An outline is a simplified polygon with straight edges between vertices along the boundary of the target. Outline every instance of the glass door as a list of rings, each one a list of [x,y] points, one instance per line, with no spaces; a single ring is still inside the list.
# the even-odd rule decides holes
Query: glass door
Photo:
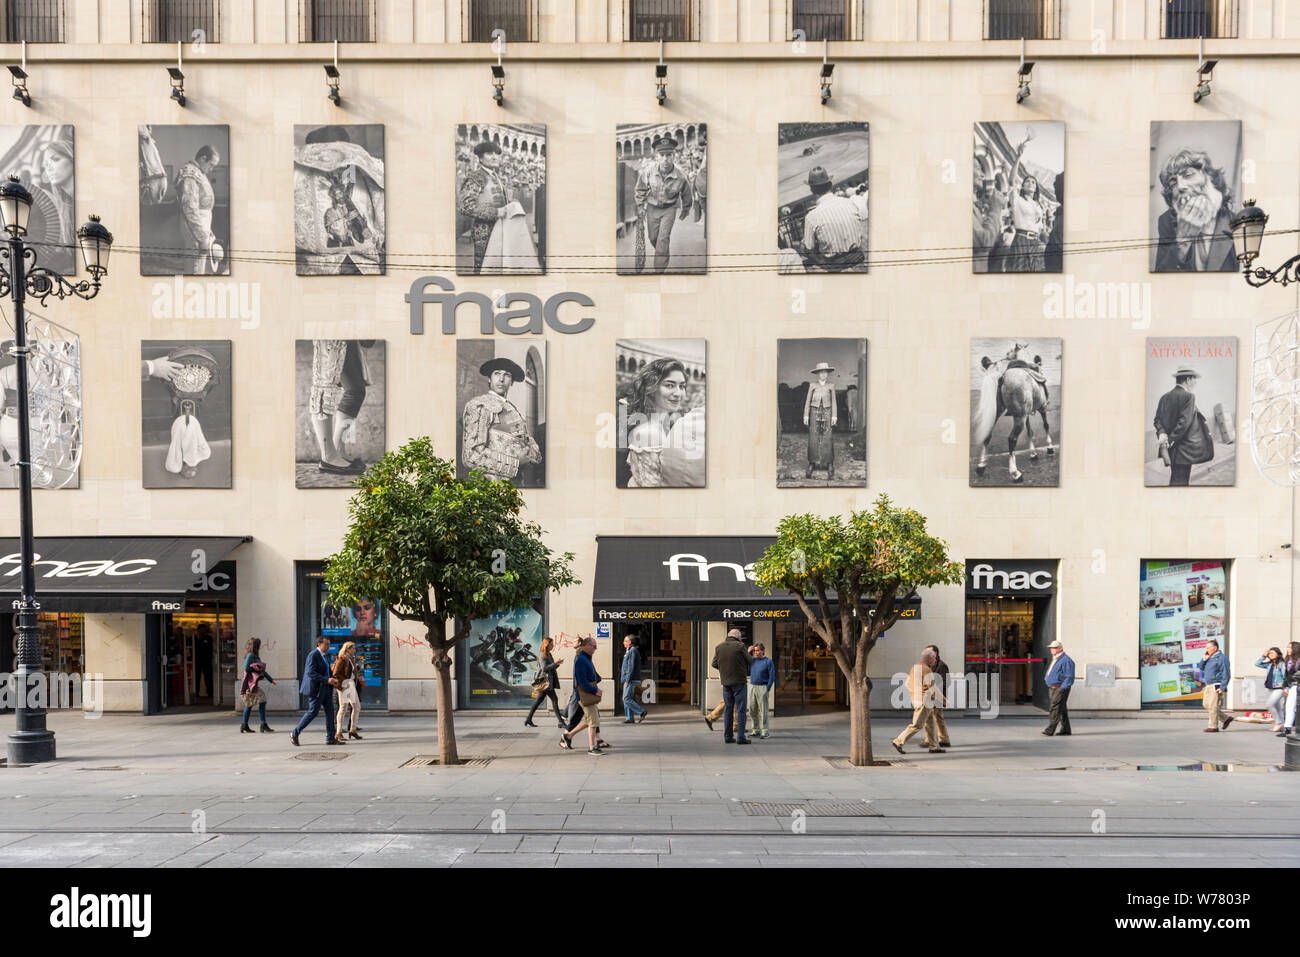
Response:
[[[1009,704],[1032,703],[1032,654],[1035,626],[1033,601],[1000,598],[968,598],[966,608],[966,635],[965,658],[968,670],[978,676],[977,680],[988,683],[989,690],[982,693],[992,695],[991,686],[996,679],[1000,703]]]

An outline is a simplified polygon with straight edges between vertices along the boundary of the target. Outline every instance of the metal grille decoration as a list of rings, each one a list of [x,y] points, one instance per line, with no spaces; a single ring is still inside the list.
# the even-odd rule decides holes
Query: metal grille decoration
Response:
[[[1274,484],[1289,487],[1300,484],[1300,312],[1293,312],[1256,326],[1252,356],[1250,429],[1252,458],[1262,474]]]
[[[82,391],[80,339],[76,334],[45,318],[29,315],[27,322],[29,349],[28,366],[32,486],[55,489],[63,487],[77,479],[83,444]]]

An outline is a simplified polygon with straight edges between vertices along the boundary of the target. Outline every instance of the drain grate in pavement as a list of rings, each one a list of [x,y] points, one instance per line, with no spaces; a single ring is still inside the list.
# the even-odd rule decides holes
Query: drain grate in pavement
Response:
[[[824,760],[833,768],[841,770],[860,770],[861,766],[852,765],[848,756],[823,756]],[[904,761],[874,760],[872,764],[864,767],[885,767],[916,768],[914,764]]]
[[[333,752],[309,752],[298,753],[293,756],[294,760],[317,761],[329,761],[342,760],[351,756],[347,753]]]
[[[800,810],[808,817],[877,817],[883,815],[864,802],[845,802],[837,803],[747,803],[743,805],[748,816],[770,816],[787,817]]]
[[[128,769],[123,766],[101,766],[99,767],[82,767],[75,769],[81,771],[123,771]]]
[[[439,755],[416,755],[399,766],[399,768],[410,768],[441,767]],[[486,767],[493,759],[489,756],[464,756],[453,766],[468,767]]]
[[[483,732],[481,733],[470,733],[458,735],[458,739],[470,739],[481,742],[486,741],[521,739],[534,739],[540,736],[537,732],[503,732],[497,733]]]

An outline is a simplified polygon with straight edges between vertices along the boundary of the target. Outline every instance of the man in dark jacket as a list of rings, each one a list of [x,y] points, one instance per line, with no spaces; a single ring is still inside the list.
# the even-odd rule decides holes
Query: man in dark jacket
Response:
[[[1191,465],[1212,461],[1214,455],[1213,442],[1203,417],[1196,407],[1194,391],[1200,375],[1194,370],[1183,366],[1174,373],[1176,386],[1160,398],[1154,419],[1161,459],[1169,465],[1171,472],[1170,486],[1189,486]]]
[[[949,666],[941,659],[938,647],[932,644],[926,647],[935,654],[935,663],[932,668],[936,690],[935,703],[931,719],[925,730],[925,743],[928,748],[950,748],[949,734],[943,714],[943,710],[946,705],[946,694],[948,687]]]
[[[294,746],[299,746],[299,735],[316,717],[323,708],[325,713],[328,745],[343,744],[335,736],[335,715],[331,699],[330,670],[326,655],[331,641],[327,636],[319,636],[316,647],[306,659],[299,691],[308,697],[309,707],[297,726],[291,733],[290,740]]]
[[[724,743],[750,744],[745,734],[747,715],[746,693],[753,660],[743,644],[741,632],[733,628],[716,651],[711,664],[719,673],[723,689],[724,709]],[[732,738],[734,726],[737,736]],[[736,721],[733,726],[733,713]]]
[[[635,700],[636,688],[640,681],[641,666],[639,650],[635,644],[632,637],[629,635],[624,638],[625,653],[622,661],[620,678],[622,686],[625,723],[642,722],[646,715],[646,709]]]

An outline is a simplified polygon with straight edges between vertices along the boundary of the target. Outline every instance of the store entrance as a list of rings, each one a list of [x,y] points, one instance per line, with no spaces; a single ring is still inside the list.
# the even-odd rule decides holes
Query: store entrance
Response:
[[[847,688],[839,669],[824,642],[806,622],[774,622],[774,639],[776,667],[775,714],[786,715],[840,710],[848,707]]]
[[[235,605],[233,600],[204,599],[187,601],[184,610],[165,617],[161,627],[162,671],[160,710],[178,707],[233,707],[236,692]]]
[[[653,694],[652,703],[656,705],[699,705],[696,683],[692,678],[696,673],[696,622],[645,622],[637,624],[614,624],[614,660],[615,714],[623,715],[622,687],[619,681],[625,650],[623,644],[624,638],[630,636],[641,655],[640,682],[652,682]],[[643,683],[637,695],[638,701],[647,702],[650,688]]]
[[[966,602],[966,628],[965,659],[968,672],[977,675],[980,683],[987,681],[989,690],[979,692],[990,697],[994,675],[998,685],[998,699],[1001,704],[1027,704],[1047,707],[1047,693],[1043,682],[1046,645],[1047,598],[967,597]],[[972,708],[977,702],[967,702]]]

